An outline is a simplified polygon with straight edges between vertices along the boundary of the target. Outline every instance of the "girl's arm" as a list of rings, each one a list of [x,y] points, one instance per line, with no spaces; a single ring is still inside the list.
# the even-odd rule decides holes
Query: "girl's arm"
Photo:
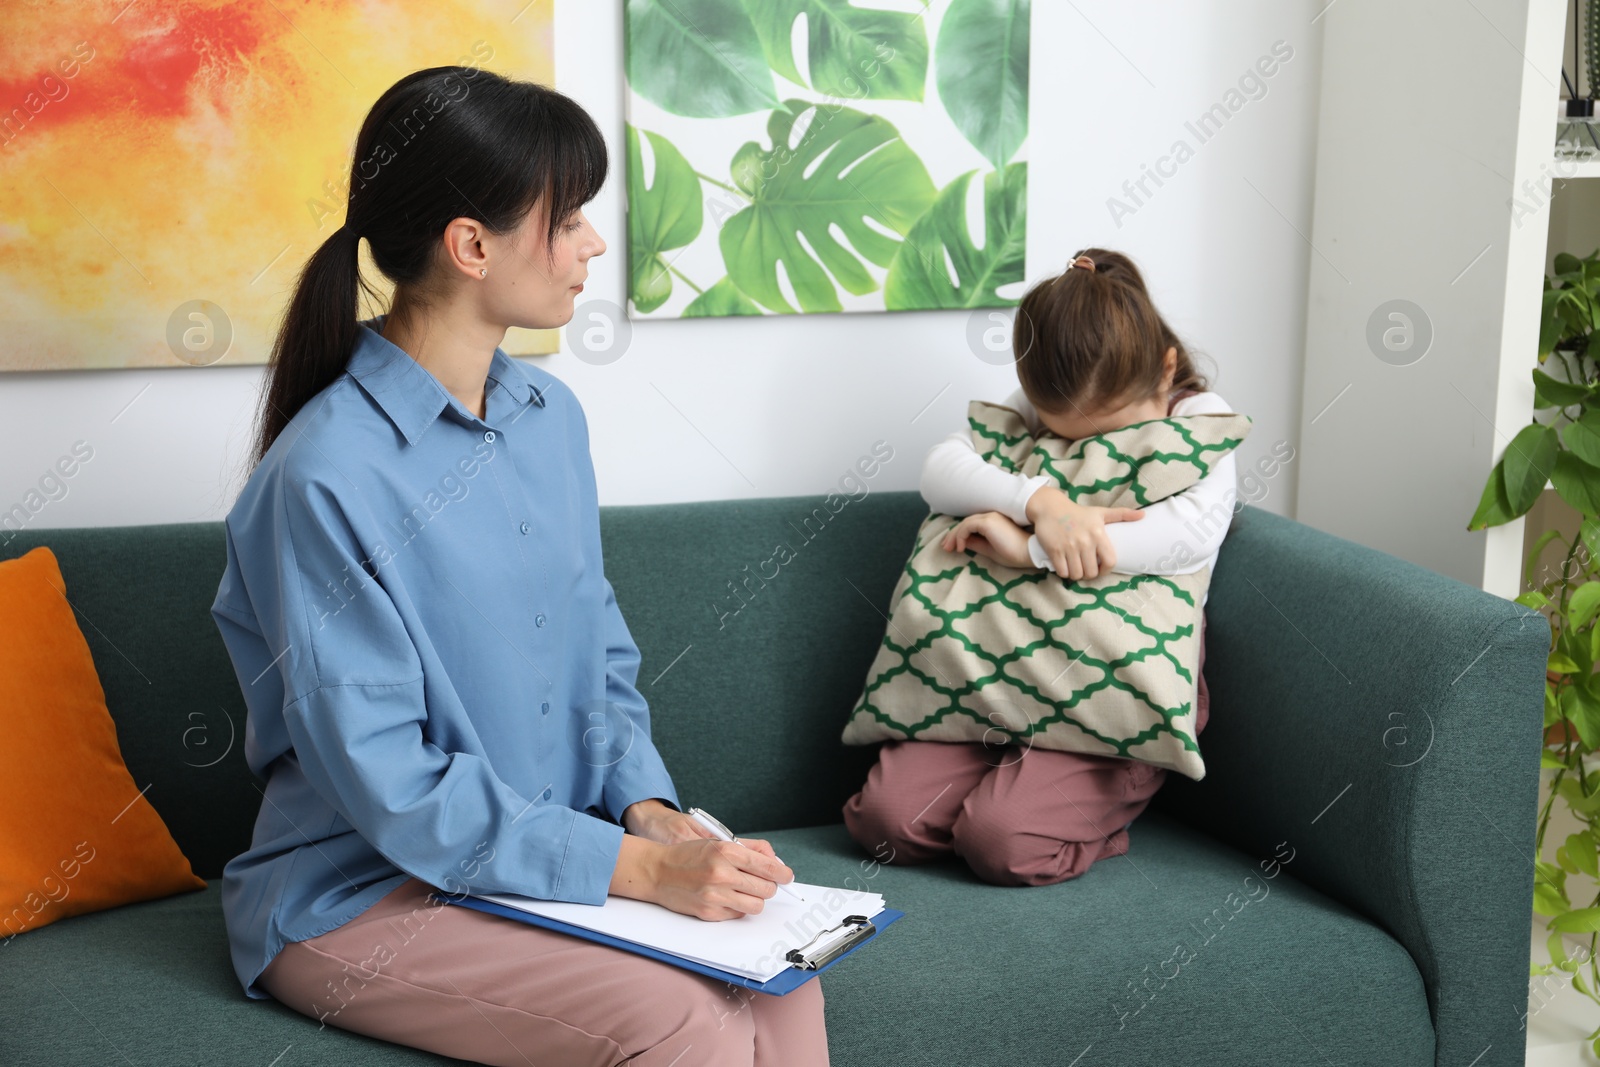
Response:
[[[972,444],[970,431],[962,430],[951,434],[930,449],[922,469],[920,487],[924,499],[933,511],[954,516],[965,516],[996,510],[1020,525],[1028,525],[1030,521],[1026,513],[1026,502],[1039,487],[1055,484],[1049,475],[1026,476],[1009,472],[985,462]],[[1031,429],[1037,430],[1039,424],[1033,407],[1019,387],[1002,405],[1020,412]]]
[[[1144,519],[1137,523],[1107,524],[1106,531],[1118,556],[1115,570],[1122,573],[1175,574],[1191,573],[1213,561],[1231,521],[1237,493],[1236,461],[1233,452],[1216,462],[1208,474],[1187,490],[1144,508]],[[1206,392],[1182,399],[1173,407],[1172,415],[1191,415],[1232,412],[1232,408],[1215,393]],[[1029,539],[1029,553],[1036,566],[1047,569],[1050,564],[1035,535]]]

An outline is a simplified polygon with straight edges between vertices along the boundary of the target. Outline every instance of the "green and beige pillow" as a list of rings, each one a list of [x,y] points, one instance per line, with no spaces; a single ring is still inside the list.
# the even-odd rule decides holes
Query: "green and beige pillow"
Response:
[[[1204,775],[1194,724],[1202,602],[1211,577],[1209,565],[1191,574],[1164,576],[1115,572],[1072,582],[1046,570],[1008,568],[974,552],[946,552],[939,543],[960,518],[934,513],[924,521],[892,596],[887,631],[841,740],[855,746],[889,740],[980,742],[1081,752],[1140,760],[1199,779]],[[974,445],[988,463],[1025,476],[1049,474],[1078,504],[1140,508],[1189,489],[1249,433],[1250,419],[1236,414],[1173,416],[1070,442],[1047,431],[1033,433],[1015,410],[974,400],[968,410]]]

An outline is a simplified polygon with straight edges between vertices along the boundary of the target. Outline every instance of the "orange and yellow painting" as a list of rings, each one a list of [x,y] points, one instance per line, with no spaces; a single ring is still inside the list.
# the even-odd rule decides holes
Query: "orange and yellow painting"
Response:
[[[429,0],[428,4],[372,0],[116,0],[73,3],[7,3],[0,57],[0,370],[48,370],[265,363],[300,266],[343,221],[354,140],[369,106],[396,80],[412,70],[453,63],[552,85],[554,77],[552,0]],[[558,332],[511,329],[503,347],[510,354],[556,351]],[[387,299],[390,288],[362,246],[362,275]]]

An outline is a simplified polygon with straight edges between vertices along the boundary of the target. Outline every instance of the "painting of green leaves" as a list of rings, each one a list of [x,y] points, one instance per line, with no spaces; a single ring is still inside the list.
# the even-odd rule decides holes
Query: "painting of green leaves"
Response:
[[[630,308],[632,317],[683,317],[993,307],[1016,304],[1025,274],[1030,0],[626,0],[626,158]]]

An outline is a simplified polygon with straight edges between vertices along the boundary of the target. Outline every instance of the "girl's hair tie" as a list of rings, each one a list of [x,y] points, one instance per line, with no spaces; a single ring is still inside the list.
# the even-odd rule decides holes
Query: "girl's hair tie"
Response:
[[[1068,265],[1067,269],[1070,270],[1075,267],[1085,269],[1091,272],[1095,272],[1096,266],[1093,260],[1086,255],[1079,254]]]

